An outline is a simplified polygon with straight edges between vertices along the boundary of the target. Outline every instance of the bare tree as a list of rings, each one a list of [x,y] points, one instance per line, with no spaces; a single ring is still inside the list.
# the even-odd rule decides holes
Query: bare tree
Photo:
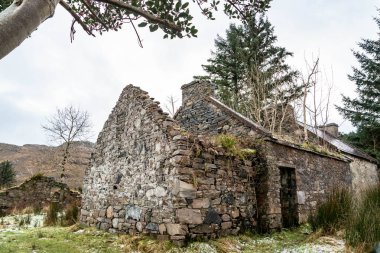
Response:
[[[301,101],[298,101],[297,106],[302,108],[301,111],[304,135],[304,141],[308,143],[308,125],[313,127],[315,131],[319,126],[327,124],[329,119],[330,99],[333,86],[333,82],[328,79],[326,72],[322,73],[320,70],[320,61],[318,56],[317,58],[312,60],[312,65],[305,59],[306,71],[302,78],[302,84],[304,91],[303,97]]]
[[[57,109],[57,112],[48,119],[46,124],[42,126],[51,139],[51,140],[59,143],[64,145],[62,160],[60,164],[61,170],[61,179],[63,182],[65,175],[65,166],[69,157],[70,153],[71,146],[74,141],[80,141],[88,139],[90,134],[91,126],[89,119],[89,115],[87,111],[82,111],[78,108],[72,106],[61,109]]]
[[[307,71],[306,78],[304,75],[302,78],[302,83],[304,91],[303,92],[302,109],[304,136],[304,141],[308,143],[308,138],[307,117],[307,108],[308,110],[307,103],[307,96],[309,92],[310,87],[316,87],[317,80],[317,76],[319,71],[319,58],[316,59],[311,66],[306,60],[305,58],[305,62],[307,67]]]
[[[281,135],[283,131],[284,122],[290,123],[289,121],[290,117],[294,119],[293,110],[290,103],[302,95],[302,87],[295,82],[284,82],[281,78],[274,76],[274,78],[268,78],[256,67],[252,67],[244,84],[245,90],[242,92],[247,99],[247,103],[244,103],[244,107],[243,110],[245,114],[259,124],[273,133],[277,133]]]
[[[171,117],[174,117],[175,112],[177,111],[177,107],[176,104],[178,101],[179,100],[174,97],[175,96],[169,95],[171,96],[168,96],[166,101],[168,102],[164,104],[165,108],[168,112]]]

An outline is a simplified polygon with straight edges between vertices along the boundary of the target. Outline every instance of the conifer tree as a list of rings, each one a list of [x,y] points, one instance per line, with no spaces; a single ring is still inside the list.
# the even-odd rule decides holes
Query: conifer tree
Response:
[[[7,187],[5,186],[10,186],[12,182],[13,182],[15,178],[15,174],[11,163],[9,161],[5,161],[0,163],[0,188]]]
[[[276,45],[277,38],[274,34],[274,29],[266,16],[266,12],[269,7],[270,0],[268,0],[268,4],[264,8],[255,10],[247,21],[240,25],[231,24],[226,33],[225,39],[219,35],[215,41],[216,52],[212,52],[212,57],[208,60],[208,64],[202,65],[203,69],[207,72],[208,76],[196,76],[195,79],[205,79],[215,83],[218,87],[218,96],[225,104],[249,117],[249,112],[246,111],[247,103],[255,97],[255,94],[259,85],[261,91],[265,89],[267,97],[277,87],[294,82],[298,72],[291,70],[290,66],[285,63],[286,58],[293,55],[284,48]],[[296,92],[300,92],[299,88]]]
[[[343,95],[343,107],[338,107],[338,109],[345,118],[351,121],[354,126],[357,127],[357,132],[346,136],[349,141],[364,149],[371,154],[378,157],[377,158],[380,163],[380,37],[375,40],[365,39],[358,43],[358,44],[362,51],[353,51],[354,55],[359,63],[359,67],[353,67],[353,74],[348,76],[351,81],[355,82],[357,95],[354,99]],[[380,30],[380,18],[375,18],[376,22]]]

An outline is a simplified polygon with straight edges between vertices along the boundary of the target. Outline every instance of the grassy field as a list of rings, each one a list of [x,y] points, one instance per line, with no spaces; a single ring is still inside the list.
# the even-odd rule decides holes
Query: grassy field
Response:
[[[186,248],[178,248],[168,242],[160,242],[147,237],[110,234],[94,229],[87,228],[83,229],[76,226],[67,228],[61,227],[50,227],[34,228],[0,232],[0,253],[90,253],[143,252],[158,253],[162,252],[185,253],[202,253],[261,252],[346,252],[343,241],[332,237],[318,237],[314,234],[310,234],[310,229],[305,227],[273,234],[267,236],[261,235],[251,235],[247,234],[236,236],[231,236],[205,242],[191,242]]]

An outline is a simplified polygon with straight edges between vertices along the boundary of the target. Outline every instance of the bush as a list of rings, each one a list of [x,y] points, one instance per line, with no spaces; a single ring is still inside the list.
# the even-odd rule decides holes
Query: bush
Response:
[[[317,205],[317,209],[315,213],[309,216],[309,222],[312,227],[314,231],[321,229],[325,233],[330,234],[342,229],[343,229],[352,211],[353,202],[353,198],[352,193],[348,190],[344,188],[334,188],[330,193],[325,201]]]
[[[61,225],[68,226],[69,226],[77,223],[79,215],[79,209],[77,205],[75,204],[71,204],[73,205],[67,206],[69,207],[65,209],[64,213],[65,213],[63,217],[63,224]]]
[[[245,159],[249,156],[256,155],[256,153],[257,153],[255,149],[246,148],[242,149],[239,144],[237,138],[231,135],[228,135],[222,134],[218,136],[217,136],[216,140],[217,144],[221,146],[225,149],[232,155],[239,157],[241,159]]]
[[[58,214],[60,210],[60,207],[58,202],[51,202],[47,211],[47,212],[44,223],[47,226],[52,226],[57,225],[60,223],[58,218]]]
[[[33,175],[30,179],[31,180],[41,180],[44,176],[44,174],[42,173],[37,173]]]
[[[7,187],[9,187],[13,182],[15,178],[15,174],[11,162],[7,161],[0,163],[0,188]]]
[[[222,134],[217,137],[217,142],[224,148],[230,151],[234,150],[236,149],[237,141],[235,137],[231,135],[228,135]]]
[[[375,243],[380,241],[380,185],[373,187],[369,188],[363,192],[361,196],[362,198],[356,207],[352,215],[348,221],[346,229],[345,238],[348,244],[356,248],[360,248],[365,251],[369,250],[373,247]]]

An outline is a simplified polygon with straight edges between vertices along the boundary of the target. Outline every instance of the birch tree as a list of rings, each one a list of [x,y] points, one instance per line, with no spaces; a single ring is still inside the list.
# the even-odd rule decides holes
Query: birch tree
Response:
[[[87,111],[82,111],[78,108],[72,106],[61,109],[57,109],[57,112],[48,119],[46,124],[41,126],[47,133],[51,140],[63,145],[62,159],[60,163],[61,173],[61,180],[64,181],[65,175],[65,166],[68,160],[73,142],[78,141],[82,141],[88,139],[90,134],[91,126],[89,119],[89,115]]]

